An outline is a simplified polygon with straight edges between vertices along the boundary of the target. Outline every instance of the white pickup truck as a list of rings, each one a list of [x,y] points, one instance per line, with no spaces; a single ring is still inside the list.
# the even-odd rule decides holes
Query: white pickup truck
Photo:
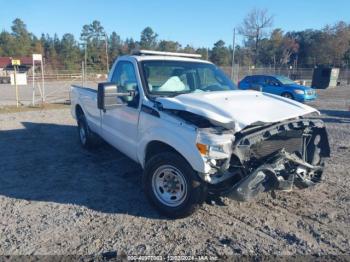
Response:
[[[255,91],[239,91],[219,68],[207,61],[200,60],[197,55],[146,51],[141,50],[131,55],[119,57],[113,66],[106,83],[99,83],[98,89],[76,86],[71,87],[71,111],[78,124],[78,131],[81,144],[88,148],[93,146],[95,135],[100,137],[142,166],[144,191],[153,205],[162,213],[170,217],[181,217],[191,214],[209,195],[216,196],[223,195],[239,201],[249,200],[261,192],[309,187],[321,181],[325,158],[331,156],[326,130],[322,121],[317,118],[319,112],[311,107],[286,98]]]

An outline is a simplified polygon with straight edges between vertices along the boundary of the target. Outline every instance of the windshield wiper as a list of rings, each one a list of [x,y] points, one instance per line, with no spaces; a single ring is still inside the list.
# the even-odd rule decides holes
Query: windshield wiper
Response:
[[[179,95],[184,94],[192,93],[194,91],[188,90],[190,91],[177,91],[161,92],[152,92],[151,95],[158,96],[169,96],[171,97]]]

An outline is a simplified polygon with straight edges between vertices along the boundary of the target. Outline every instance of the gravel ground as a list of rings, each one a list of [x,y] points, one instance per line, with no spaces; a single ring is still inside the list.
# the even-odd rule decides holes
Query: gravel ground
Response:
[[[138,166],[118,151],[105,144],[91,152],[83,150],[78,143],[76,125],[68,109],[0,114],[0,254],[34,254],[38,255],[49,254],[120,254],[139,255],[143,254],[154,255],[211,255],[228,259],[232,254],[277,255],[350,255],[350,113],[347,107],[350,100],[350,87],[320,91],[320,99],[313,104],[322,110],[329,134],[332,152],[332,157],[327,163],[324,183],[309,189],[290,192],[277,192],[276,200],[268,194],[262,194],[253,202],[239,203],[223,197],[222,203],[204,204],[192,217],[176,220],[169,220],[158,215],[147,202],[141,188],[141,171]]]

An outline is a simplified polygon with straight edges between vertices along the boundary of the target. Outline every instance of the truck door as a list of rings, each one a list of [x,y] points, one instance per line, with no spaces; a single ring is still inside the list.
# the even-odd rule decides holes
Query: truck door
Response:
[[[134,64],[128,61],[120,61],[116,66],[112,76],[111,81],[117,84],[117,86],[126,91],[135,91],[135,96],[131,97],[124,97],[122,98],[125,104],[116,108],[102,112],[101,122],[102,120],[102,135],[104,139],[126,155],[135,160],[137,159],[137,148],[136,144],[138,132],[139,108],[140,100],[139,89]]]

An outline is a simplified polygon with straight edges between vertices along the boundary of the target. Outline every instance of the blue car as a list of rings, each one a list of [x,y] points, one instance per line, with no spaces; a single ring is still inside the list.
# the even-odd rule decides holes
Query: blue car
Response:
[[[312,88],[296,84],[296,83],[287,77],[283,76],[275,75],[250,75],[252,76],[247,76],[239,82],[239,88],[243,90],[256,90],[281,96],[301,102],[311,101],[316,99],[317,97],[315,90]]]

